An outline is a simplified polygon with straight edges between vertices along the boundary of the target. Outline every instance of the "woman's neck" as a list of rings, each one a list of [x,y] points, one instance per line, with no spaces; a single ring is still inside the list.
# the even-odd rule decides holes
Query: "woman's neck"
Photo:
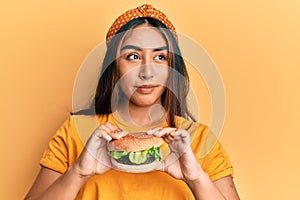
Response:
[[[130,103],[127,106],[121,105],[117,111],[124,120],[135,125],[140,126],[147,126],[159,121],[160,120],[165,116],[165,111],[161,104],[155,104],[151,106],[147,107],[143,106],[143,107],[135,105],[135,104]]]

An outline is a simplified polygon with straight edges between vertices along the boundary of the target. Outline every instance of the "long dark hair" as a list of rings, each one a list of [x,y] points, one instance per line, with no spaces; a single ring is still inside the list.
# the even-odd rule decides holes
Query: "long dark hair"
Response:
[[[170,70],[168,84],[161,97],[161,103],[167,113],[167,121],[170,127],[175,127],[175,115],[196,121],[188,110],[187,105],[187,96],[189,88],[189,79],[185,64],[176,40],[172,32],[160,21],[149,17],[140,17],[132,20],[123,26],[109,42],[102,66],[102,69],[98,83],[93,105],[88,110],[80,111],[74,114],[109,114],[113,112],[111,102],[112,95],[118,81],[119,77],[116,59],[119,45],[127,30],[129,30],[146,23],[158,29],[166,39],[170,55],[169,64],[173,70]]]

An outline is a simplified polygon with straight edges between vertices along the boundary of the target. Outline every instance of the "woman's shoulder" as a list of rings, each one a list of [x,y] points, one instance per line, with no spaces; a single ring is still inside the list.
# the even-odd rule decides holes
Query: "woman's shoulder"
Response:
[[[108,121],[111,121],[111,114],[91,115],[87,115],[77,114],[75,115],[71,115],[69,119],[70,126],[70,130],[71,129],[77,133],[83,142],[86,142],[89,137],[100,124],[103,124]]]
[[[81,122],[97,122],[98,124],[102,124],[108,121],[111,121],[112,119],[112,114],[110,113],[108,114],[71,114],[68,120],[71,122],[76,122],[74,123]]]
[[[179,116],[175,116],[175,123],[177,128],[185,129],[186,130],[191,130],[189,131],[193,130],[193,132],[196,131],[204,132],[208,130],[209,129],[208,126],[202,123],[194,121],[190,119],[187,119],[183,117]]]

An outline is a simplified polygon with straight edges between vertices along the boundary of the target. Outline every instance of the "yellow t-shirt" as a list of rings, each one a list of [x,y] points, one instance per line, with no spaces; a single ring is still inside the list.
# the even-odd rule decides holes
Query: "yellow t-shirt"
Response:
[[[105,173],[100,175],[95,175],[90,178],[80,190],[77,195],[76,199],[127,200],[132,200],[149,199],[153,200],[170,199],[195,199],[185,182],[173,178],[164,172],[156,171],[145,173],[128,173],[112,169]],[[45,151],[40,163],[41,165],[58,172],[63,173],[76,161],[83,149],[85,141],[97,126],[106,122],[109,122],[116,125],[127,132],[145,131],[151,128],[161,126],[166,126],[166,123],[162,121],[150,127],[133,127],[124,121],[116,115],[111,114],[107,116],[105,115],[89,116],[75,115],[70,117],[58,130],[49,143],[48,147]],[[212,180],[216,180],[234,173],[228,157],[221,145],[209,130],[208,127],[197,123],[191,122],[180,117],[176,117],[176,127],[186,129],[191,135],[191,145],[194,152],[202,167],[208,174]]]

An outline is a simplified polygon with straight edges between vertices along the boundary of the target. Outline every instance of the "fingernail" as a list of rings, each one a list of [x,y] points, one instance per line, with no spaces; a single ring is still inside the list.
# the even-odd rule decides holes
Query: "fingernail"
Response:
[[[119,135],[117,135],[113,138],[120,139],[122,137]]]
[[[153,129],[151,129],[147,131],[147,134],[151,135],[156,131]]]
[[[154,128],[147,131],[148,134],[155,134],[153,135],[157,134],[157,132],[162,128]]]

